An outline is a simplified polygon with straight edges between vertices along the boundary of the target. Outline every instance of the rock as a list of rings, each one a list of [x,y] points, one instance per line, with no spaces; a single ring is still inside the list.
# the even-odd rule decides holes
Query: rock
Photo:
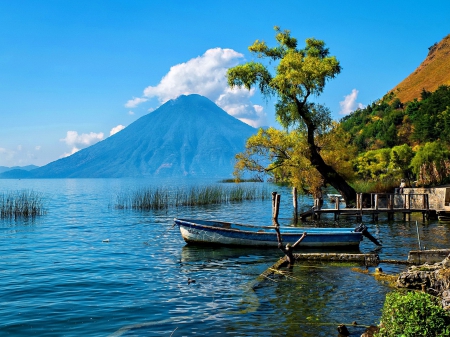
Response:
[[[450,263],[450,259],[447,257],[444,261],[431,265],[426,264],[419,266],[412,266],[406,271],[400,274],[397,280],[397,287],[402,288],[421,290],[431,295],[443,298],[442,299],[442,304],[444,308],[450,308],[450,268],[445,266]]]
[[[449,310],[450,310],[450,290],[447,290],[442,293],[442,298],[441,302],[444,309]]]
[[[344,336],[349,336],[350,334],[347,328],[344,324],[340,324],[337,329],[339,333],[339,335]]]
[[[369,326],[366,330],[361,336],[362,337],[373,337],[374,335],[374,334],[379,332],[380,328],[376,326]]]
[[[450,255],[448,256],[441,262],[443,267],[450,268]]]

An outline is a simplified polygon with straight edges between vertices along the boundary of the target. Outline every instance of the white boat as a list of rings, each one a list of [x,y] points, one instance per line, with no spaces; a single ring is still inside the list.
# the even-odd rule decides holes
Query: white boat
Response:
[[[336,198],[337,200],[338,198],[339,202],[343,202],[345,201],[343,197],[341,196],[343,195],[337,194],[327,194],[327,196],[331,202],[336,202]]]
[[[262,226],[246,225],[228,222],[204,220],[180,219],[175,219],[174,222],[179,228],[184,241],[191,244],[223,245],[230,246],[276,247],[278,247],[277,235],[274,226]],[[301,237],[304,232],[308,234],[301,243],[300,247],[342,247],[353,248],[358,247],[364,235],[377,244],[379,244],[367,231],[364,225],[356,228],[305,228],[284,226],[279,228],[284,245],[288,243],[293,244]]]

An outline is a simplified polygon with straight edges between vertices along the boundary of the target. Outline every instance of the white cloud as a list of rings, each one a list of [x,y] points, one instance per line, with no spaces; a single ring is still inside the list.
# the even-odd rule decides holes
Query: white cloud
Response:
[[[243,60],[243,55],[231,49],[214,48],[208,50],[202,55],[183,63],[172,66],[169,71],[156,86],[149,86],[144,89],[144,97],[149,98],[156,97],[162,104],[168,100],[176,98],[181,95],[198,94],[207,97],[231,115],[251,125],[256,126],[265,125],[266,121],[266,115],[261,106],[254,106],[249,99],[255,94],[254,90],[249,91],[245,89],[230,89],[227,82],[226,73],[229,68],[237,65],[242,58]],[[129,101],[138,102],[136,98]]]
[[[71,153],[65,153],[62,157],[68,156],[78,151],[82,148],[92,145],[96,143],[104,138],[104,134],[102,132],[98,133],[91,132],[87,134],[86,133],[80,134],[76,131],[67,131],[66,138],[60,139],[60,141],[65,142],[68,146],[72,147]]]
[[[217,98],[223,91],[227,87],[226,74],[227,69],[238,64],[238,60],[243,58],[243,55],[231,49],[214,48],[208,50],[202,55],[183,63],[172,66],[167,74],[165,75],[157,86],[150,86],[144,89],[144,95],[147,97],[157,97],[162,104],[170,99],[173,99],[181,95],[196,93],[210,98]]]
[[[42,148],[41,147],[40,145],[36,146],[35,145],[35,150],[38,151]]]
[[[357,109],[362,109],[366,107],[362,104],[356,102],[359,91],[355,89],[353,89],[351,93],[351,94],[344,96],[344,100],[339,102],[341,108],[340,113],[346,115]]]
[[[231,115],[250,125],[257,127],[267,125],[267,117],[261,105],[254,105],[250,102],[250,98],[254,95],[254,89],[246,90],[236,88],[232,89],[227,87],[221,95],[216,99],[215,103]]]
[[[124,129],[126,127],[122,125],[117,125],[117,126],[112,128],[110,131],[110,136],[111,136]]]
[[[138,106],[140,104],[147,101],[149,99],[145,98],[134,97],[133,99],[127,101],[127,104],[126,102],[125,107],[130,108],[134,108]]]
[[[64,158],[69,156],[79,151],[80,149],[76,147],[73,147],[71,151],[71,152],[64,153],[60,158]]]
[[[129,111],[128,113],[129,115],[133,115],[136,114],[132,111]]]

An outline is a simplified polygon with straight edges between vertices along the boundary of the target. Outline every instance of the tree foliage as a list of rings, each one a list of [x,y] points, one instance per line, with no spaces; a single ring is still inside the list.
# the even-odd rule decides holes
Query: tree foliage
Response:
[[[447,182],[450,171],[450,151],[447,146],[447,145],[440,141],[428,142],[419,148],[411,162],[410,166],[413,172],[417,176],[419,185],[438,185]]]
[[[272,177],[276,182],[287,182],[306,193],[316,194],[323,185],[324,181],[322,176],[306,157],[309,149],[304,133],[297,130],[288,131],[269,128],[259,130],[257,134],[249,138],[246,144],[246,150],[236,156],[237,160],[235,176],[239,177],[243,171],[250,171],[258,174],[266,174]],[[351,164],[355,154],[355,148],[348,145],[348,136],[334,123],[329,131],[318,136],[316,140],[324,160],[341,174],[345,179],[352,180],[354,176],[353,169]]]
[[[298,142],[306,141],[306,149],[301,153],[322,177],[324,183],[329,183],[339,190],[347,201],[353,201],[356,196],[355,192],[335,169],[324,161],[320,148],[316,142],[319,135],[324,133],[329,129],[331,121],[330,112],[325,106],[308,101],[311,96],[319,96],[323,91],[327,81],[335,77],[342,70],[338,61],[334,56],[329,56],[329,50],[323,41],[312,38],[307,39],[303,49],[299,49],[297,39],[291,36],[288,30],[281,31],[280,27],[275,27],[277,45],[271,49],[264,41],[256,40],[248,49],[259,58],[267,60],[269,64],[274,63],[273,75],[268,66],[260,62],[251,62],[229,69],[227,74],[230,87],[244,87],[250,90],[254,85],[266,96],[276,96],[278,100],[275,107],[277,120],[287,131],[290,127],[295,130],[289,137],[298,137]],[[268,134],[261,134],[261,136],[268,136]],[[272,148],[268,148],[269,154]],[[269,156],[269,160],[274,159]]]

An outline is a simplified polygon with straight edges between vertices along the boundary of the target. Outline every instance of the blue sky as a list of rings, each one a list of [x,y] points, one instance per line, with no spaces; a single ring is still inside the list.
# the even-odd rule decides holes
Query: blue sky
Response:
[[[323,40],[341,63],[342,73],[326,86],[324,94],[315,99],[331,108],[334,119],[339,119],[346,113],[380,98],[414,70],[425,59],[429,47],[450,33],[450,1],[303,1],[299,0],[259,1],[185,1],[156,1],[126,0],[94,1],[2,0],[0,6],[0,166],[44,165],[101,140],[155,109],[165,101],[181,94],[198,93],[208,97],[231,114],[252,125],[275,125],[273,101],[266,102],[256,92],[229,91],[223,76],[227,68],[254,59],[247,49],[256,39],[264,40],[271,46],[275,44],[273,26],[290,30],[303,47],[305,38],[312,37]]]

